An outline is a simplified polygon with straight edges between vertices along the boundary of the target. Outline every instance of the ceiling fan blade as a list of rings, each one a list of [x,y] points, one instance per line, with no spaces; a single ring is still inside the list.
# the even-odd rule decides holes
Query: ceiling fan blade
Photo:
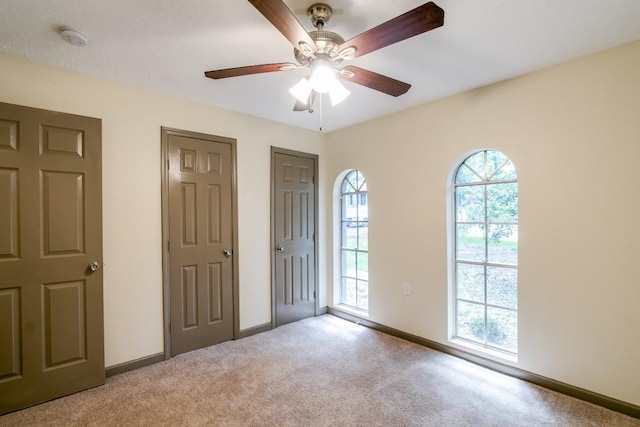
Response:
[[[345,42],[339,46],[338,50],[342,51],[354,46],[357,50],[353,53],[346,55],[346,59],[350,59],[365,55],[371,52],[442,26],[444,22],[444,10],[431,1],[373,28]]]
[[[317,51],[318,47],[314,41],[282,0],[249,0],[252,5],[262,13],[264,17],[284,35],[294,47],[306,51],[299,44],[303,42],[311,48],[311,53]]]
[[[313,105],[314,102],[316,97],[317,93],[316,91],[312,90],[309,96],[309,100],[305,103],[301,102],[302,101],[296,100],[294,107],[294,111],[309,111]]]
[[[411,85],[389,77],[355,66],[346,66],[341,69],[347,72],[343,74],[341,73],[337,74],[339,78],[376,90],[395,97],[399,96],[407,92],[411,86]]]
[[[218,79],[255,74],[289,70],[294,68],[296,65],[289,63],[275,63],[273,64],[266,64],[231,68],[208,71],[204,73],[207,78]]]

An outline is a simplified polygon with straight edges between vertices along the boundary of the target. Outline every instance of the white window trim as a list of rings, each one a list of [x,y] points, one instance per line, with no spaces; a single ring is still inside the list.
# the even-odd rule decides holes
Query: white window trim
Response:
[[[331,267],[332,271],[332,305],[341,310],[346,311],[361,317],[369,317],[370,313],[370,304],[368,311],[364,310],[348,305],[342,303],[342,251],[341,240],[342,213],[341,208],[342,184],[347,175],[352,172],[360,169],[347,169],[338,174],[334,182],[332,202],[332,245],[333,249],[332,254],[333,255]],[[367,205],[369,201],[369,196],[367,190]]]
[[[447,269],[448,273],[447,288],[448,311],[447,316],[447,333],[448,341],[452,347],[489,359],[515,366],[518,362],[519,352],[513,353],[492,348],[456,337],[456,312],[457,308],[456,289],[456,270],[455,255],[456,245],[455,222],[456,214],[455,210],[456,206],[455,201],[455,178],[458,170],[462,164],[471,156],[479,152],[486,151],[498,151],[504,154],[501,150],[493,148],[480,148],[466,152],[454,161],[447,178],[446,198],[447,256]]]

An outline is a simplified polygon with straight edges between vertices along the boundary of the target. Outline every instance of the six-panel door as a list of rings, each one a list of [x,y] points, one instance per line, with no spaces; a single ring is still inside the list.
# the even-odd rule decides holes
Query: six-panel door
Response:
[[[94,262],[100,268],[102,261],[101,183],[101,120],[0,103],[0,414],[28,406],[104,383],[102,269],[92,271],[88,266]]]
[[[233,338],[233,256],[232,169],[231,144],[172,134],[168,134],[169,177],[168,181],[169,235],[170,242],[169,259],[171,345],[172,355],[219,343]]]
[[[315,247],[315,159],[284,153],[275,152],[273,161],[274,175],[274,205],[272,209],[274,217],[274,240],[276,245],[274,257],[275,319],[274,323],[278,326],[315,315],[316,296]]]

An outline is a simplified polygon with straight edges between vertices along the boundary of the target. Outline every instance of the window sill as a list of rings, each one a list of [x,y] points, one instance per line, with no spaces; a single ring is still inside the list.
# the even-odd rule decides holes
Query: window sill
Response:
[[[501,362],[507,362],[511,364],[517,364],[518,360],[517,355],[485,347],[481,345],[477,345],[461,339],[453,338],[448,341],[459,349],[487,358]]]
[[[335,304],[334,308],[354,315],[360,317],[368,318],[370,314],[366,311],[342,304]]]

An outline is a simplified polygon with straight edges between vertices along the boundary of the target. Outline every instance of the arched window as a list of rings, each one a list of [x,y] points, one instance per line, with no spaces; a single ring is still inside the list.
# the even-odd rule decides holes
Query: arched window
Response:
[[[341,255],[340,277],[341,285],[340,304],[363,311],[368,311],[368,206],[366,181],[362,173],[357,170],[353,170],[346,175],[342,182],[340,193],[340,217],[341,237],[340,241]]]
[[[518,187],[515,169],[511,161],[499,151],[484,150],[467,157],[458,167],[453,181],[454,220],[453,287],[453,338],[462,340],[488,348],[513,354],[517,354],[517,309],[518,305],[517,274],[518,250]]]

